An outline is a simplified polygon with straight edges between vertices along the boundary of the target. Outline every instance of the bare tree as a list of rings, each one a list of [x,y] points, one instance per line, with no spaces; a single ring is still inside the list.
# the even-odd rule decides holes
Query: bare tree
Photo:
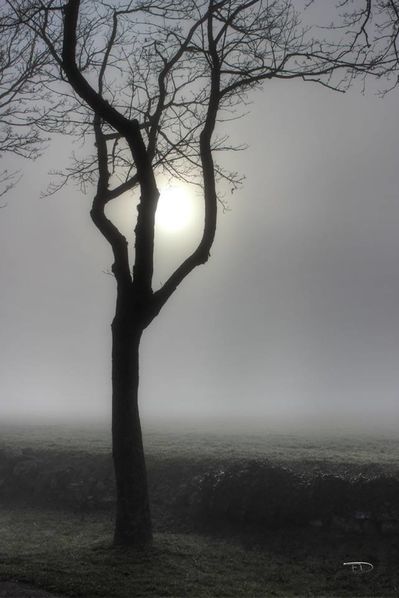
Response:
[[[370,58],[366,68],[358,62],[356,66],[357,74],[370,75],[379,80],[379,93],[384,95],[398,86],[399,80],[399,4],[398,0],[362,0],[354,4],[351,0],[344,0],[339,4],[344,26],[351,28],[357,27],[356,44],[358,48],[364,50]]]
[[[43,46],[39,48],[37,37],[32,30],[28,31],[15,16],[4,11],[0,13],[0,157],[6,154],[32,159],[38,158],[46,140],[40,130],[41,121],[46,117],[44,104],[45,96],[43,92],[44,74],[44,68],[47,60],[48,52]],[[4,195],[17,181],[20,175],[19,171],[4,169],[0,174],[0,196]],[[39,109],[36,102],[41,97],[41,104]]]
[[[217,182],[225,180],[234,187],[238,182],[237,175],[223,170],[215,160],[215,151],[230,147],[222,121],[240,114],[248,92],[270,79],[303,79],[342,91],[350,84],[355,52],[362,52],[363,61],[368,51],[357,47],[358,28],[315,30],[301,23],[300,3],[286,0],[182,0],[178,3],[167,0],[68,0],[65,4],[59,0],[9,0],[8,14],[15,16],[34,35],[40,37],[54,64],[46,69],[46,91],[62,97],[62,103],[48,115],[48,129],[86,137],[94,136],[94,154],[75,159],[52,191],[72,178],[78,180],[83,187],[95,185],[96,190],[91,209],[91,219],[112,248],[117,292],[115,315],[112,325],[112,435],[117,495],[115,543],[142,546],[152,541],[151,522],[142,437],[138,408],[139,348],[143,333],[185,278],[198,266],[207,262],[216,232],[218,199]],[[200,184],[204,203],[203,233],[199,243],[159,289],[153,289],[155,217],[159,195],[157,176],[164,173]],[[106,206],[127,191],[138,189],[137,217],[133,237],[128,240],[106,215]],[[129,264],[128,243],[134,244],[134,264]]]

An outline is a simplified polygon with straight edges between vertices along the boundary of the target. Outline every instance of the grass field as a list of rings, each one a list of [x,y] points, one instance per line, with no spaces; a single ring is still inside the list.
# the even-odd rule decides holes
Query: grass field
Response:
[[[338,596],[399,596],[399,542],[395,535],[384,536],[378,535],[365,536],[334,531],[299,529],[244,534],[196,529],[189,529],[183,534],[177,520],[163,521],[159,505],[154,507],[155,539],[153,548],[143,554],[111,548],[112,516],[105,512],[75,513],[69,510],[29,507],[29,499],[24,507],[4,505],[0,512],[0,579],[16,579],[68,596],[105,598],[162,597],[199,597]],[[396,438],[327,437],[321,438],[290,435],[242,434],[225,431],[178,430],[154,428],[146,430],[146,444],[149,463],[158,470],[168,472],[175,462],[184,463],[187,473],[201,464],[258,457],[299,466],[315,462],[332,468],[349,466],[397,471],[399,460],[399,442]],[[31,448],[44,454],[66,455],[103,454],[109,452],[109,438],[104,429],[43,426],[31,428],[2,425],[0,445],[14,451]],[[355,575],[341,565],[348,560],[371,561],[376,566],[370,574]]]
[[[216,425],[210,427],[205,424],[192,425],[157,422],[159,423],[144,425],[144,437],[146,454],[158,458],[186,457],[191,460],[200,459],[213,459],[217,460],[260,457],[282,462],[324,461],[331,463],[344,463],[375,464],[379,466],[391,466],[399,469],[399,435],[323,432],[301,432],[285,433],[249,426],[241,429],[236,427]],[[71,452],[84,451],[92,453],[109,453],[111,445],[110,430],[109,425],[48,424],[34,425],[0,423],[0,446],[14,447],[20,449],[25,446],[38,449],[62,452]]]

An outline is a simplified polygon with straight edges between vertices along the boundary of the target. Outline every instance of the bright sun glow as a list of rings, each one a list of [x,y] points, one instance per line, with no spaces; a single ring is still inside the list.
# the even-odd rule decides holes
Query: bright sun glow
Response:
[[[189,226],[193,218],[193,201],[190,192],[182,186],[172,186],[162,190],[159,200],[156,215],[156,224],[162,229],[167,232],[175,232],[183,230]]]

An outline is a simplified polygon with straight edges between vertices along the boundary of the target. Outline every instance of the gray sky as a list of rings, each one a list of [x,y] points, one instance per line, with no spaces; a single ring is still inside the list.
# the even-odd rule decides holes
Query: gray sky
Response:
[[[253,418],[264,424],[300,422],[315,428],[322,423],[340,426],[351,420],[370,428],[382,424],[394,428],[399,421],[399,235],[398,158],[399,120],[396,91],[381,101],[371,92],[363,96],[355,89],[340,95],[313,84],[285,81],[271,83],[254,96],[250,116],[229,126],[234,140],[249,143],[249,150],[224,157],[225,163],[247,175],[244,187],[229,199],[231,211],[219,216],[218,234],[209,264],[198,269],[186,280],[145,334],[142,347],[141,409],[145,420],[157,415],[180,418]],[[64,165],[68,149],[58,141],[42,160],[26,165],[24,179],[7,198],[7,208],[0,211],[1,338],[0,381],[0,418],[23,414],[33,418],[110,416],[110,324],[113,312],[114,280],[104,272],[111,266],[110,251],[89,219],[90,194],[85,197],[72,187],[49,199],[39,199],[40,190],[46,187],[48,170]],[[175,260],[180,242],[172,241],[172,255]]]

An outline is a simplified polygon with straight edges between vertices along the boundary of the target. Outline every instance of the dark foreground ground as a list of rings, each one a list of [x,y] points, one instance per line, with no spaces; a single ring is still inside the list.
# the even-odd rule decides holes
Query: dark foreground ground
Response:
[[[0,598],[63,598],[58,595],[53,594],[49,593],[44,590],[33,588],[29,585],[18,582],[0,582]]]
[[[107,467],[108,437],[99,430],[56,428],[27,429],[3,426],[0,432],[3,449],[15,475],[20,476],[23,492],[11,499],[4,485],[10,478],[4,467],[0,484],[0,596],[48,598],[40,589],[58,596],[89,598],[223,597],[315,596],[344,597],[399,596],[399,536],[393,524],[382,533],[380,528],[361,528],[332,524],[327,515],[309,525],[271,525],[270,519],[248,522],[242,513],[249,513],[236,501],[233,512],[221,511],[221,520],[193,516],[191,497],[196,485],[209,471],[223,472],[239,463],[238,472],[248,460],[268,459],[279,468],[288,466],[295,472],[323,471],[336,481],[342,475],[392,476],[392,485],[398,472],[399,442],[394,439],[362,438],[320,439],[307,437],[228,434],[150,430],[147,436],[147,451],[151,482],[155,533],[154,546],[144,554],[112,548],[112,505],[98,505],[82,496],[94,481],[86,484],[86,477],[105,475],[101,468]],[[341,565],[352,560],[372,561],[374,569],[371,573],[356,575]],[[72,502],[63,503],[59,495],[59,480],[65,480],[65,471],[69,472],[69,487],[73,487]],[[23,479],[37,480],[33,486],[23,488]],[[45,501],[39,491],[47,487],[50,500]],[[179,490],[186,501],[175,500]],[[36,589],[11,584],[18,581]],[[266,492],[260,501],[272,501]]]

